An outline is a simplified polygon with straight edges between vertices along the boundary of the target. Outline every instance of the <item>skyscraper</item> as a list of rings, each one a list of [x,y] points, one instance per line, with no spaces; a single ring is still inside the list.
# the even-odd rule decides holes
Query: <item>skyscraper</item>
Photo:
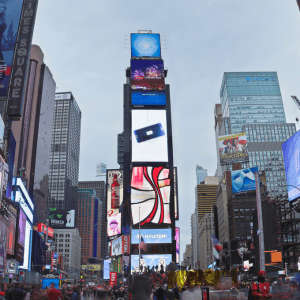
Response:
[[[43,63],[44,55],[40,47],[32,44],[31,49],[27,88],[24,103],[24,108],[23,115],[19,121],[12,121],[12,131],[16,140],[16,147],[14,167],[15,167],[15,176],[21,175],[24,183],[31,197],[33,196],[36,208],[36,222],[41,222],[45,224],[47,200],[49,189],[49,172],[51,143],[54,103],[56,84],[49,68]]]
[[[242,124],[275,124],[286,123],[286,121],[280,89],[277,72],[230,72],[224,74],[220,92],[220,96],[222,107],[222,113],[223,117],[229,117],[231,125],[231,133],[238,133],[242,131]]]
[[[50,167],[49,177],[50,179],[50,198],[48,201],[48,208],[61,208],[65,210],[77,209],[78,201],[78,183],[79,165],[80,143],[81,119],[81,112],[77,103],[71,92],[66,93],[59,93],[55,94],[54,116],[53,121],[51,146]]]
[[[197,186],[198,185],[202,183],[200,182],[204,182],[205,177],[208,176],[207,169],[203,169],[202,166],[197,165],[196,168]]]
[[[96,194],[96,197],[100,200],[102,204],[101,206],[101,210],[98,214],[101,215],[102,224],[101,222],[101,257],[102,259],[106,258],[107,254],[108,254],[107,241],[107,233],[106,212],[106,208],[107,206],[105,194],[105,185],[106,187],[105,181],[82,181],[78,182],[78,188],[81,189],[91,189],[95,190]]]

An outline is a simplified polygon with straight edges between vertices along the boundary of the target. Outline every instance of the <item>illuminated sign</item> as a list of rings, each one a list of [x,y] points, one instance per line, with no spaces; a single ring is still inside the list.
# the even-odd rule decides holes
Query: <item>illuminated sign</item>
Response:
[[[131,101],[132,105],[140,106],[143,105],[166,105],[166,96],[165,91],[158,91],[140,90],[132,90],[131,95]]]
[[[71,93],[66,93],[62,94],[55,94],[55,100],[66,100],[71,99]]]
[[[158,273],[163,267],[164,271],[166,271],[166,267],[172,262],[172,255],[170,254],[162,254],[158,255],[142,255],[142,257],[140,261],[143,271],[145,271],[148,266],[149,266],[151,270],[153,266],[154,268],[158,265]],[[135,272],[139,272],[139,255],[131,255],[131,273]]]
[[[114,214],[118,214],[120,211],[120,207],[122,207],[123,201],[123,170],[115,169],[117,170],[107,170],[107,192],[106,196],[107,200],[107,216],[110,216]]]
[[[106,259],[105,261],[104,259],[103,274],[103,279],[109,279],[110,267],[111,261],[110,259]]]
[[[37,223],[37,228],[38,232],[43,232],[41,233],[47,234],[47,226],[45,224],[41,223]],[[48,228],[48,235],[49,237],[53,237],[53,229],[49,227]]]
[[[180,258],[180,228],[177,228],[176,226],[175,230],[175,234],[176,248],[176,263],[179,263],[180,261],[179,262]]]
[[[140,235],[142,238],[143,236],[144,241],[146,244],[167,243],[171,243],[172,241],[172,230],[170,229],[142,229],[140,230],[140,234],[139,236],[139,230],[134,228],[131,232],[131,244],[139,244],[140,239]]]
[[[246,79],[248,82],[253,81],[275,81],[275,77],[246,77]]]
[[[242,169],[244,170],[231,171],[232,187],[232,192],[235,193],[243,192],[248,191],[254,190],[256,189],[255,178],[255,172],[258,172],[258,167],[252,167],[254,168]]]
[[[108,237],[109,237],[121,234],[121,213],[107,217],[107,233]]]
[[[131,34],[131,56],[134,57],[159,57],[161,56],[160,35],[158,34]]]
[[[51,228],[57,228],[61,229],[68,228],[74,228],[75,226],[75,210],[66,211],[62,209],[58,208],[50,208],[49,220]]]

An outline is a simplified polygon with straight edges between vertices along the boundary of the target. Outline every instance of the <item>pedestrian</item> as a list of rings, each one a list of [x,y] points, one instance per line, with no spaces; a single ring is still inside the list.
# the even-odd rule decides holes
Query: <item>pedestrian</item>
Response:
[[[26,292],[22,289],[21,288],[21,283],[19,282],[17,282],[11,290],[7,292],[5,296],[6,298],[6,300],[24,300],[24,299],[26,296]]]
[[[72,292],[71,300],[80,300],[80,291],[79,287],[74,287],[73,294]]]
[[[61,300],[65,300],[63,298],[62,292],[55,288],[55,284],[53,282],[50,284],[50,288],[46,293],[47,300],[58,300],[59,297]]]
[[[38,286],[35,284],[33,284],[31,290],[30,296],[30,300],[39,300],[45,297],[46,291],[42,292],[38,290]]]
[[[266,282],[266,275],[265,271],[259,271],[258,274],[258,281],[252,283],[251,292],[251,299],[267,299],[273,297],[270,293],[270,283],[268,282]]]
[[[147,277],[143,275],[136,275],[133,280],[133,283],[131,289],[132,300],[149,300],[150,298],[150,285],[149,281]]]

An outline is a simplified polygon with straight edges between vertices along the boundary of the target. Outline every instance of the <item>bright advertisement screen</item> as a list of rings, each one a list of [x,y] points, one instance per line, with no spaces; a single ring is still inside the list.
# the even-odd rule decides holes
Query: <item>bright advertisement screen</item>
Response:
[[[180,228],[177,228],[176,226],[175,230],[175,234],[176,250],[176,263],[179,263],[180,257]]]
[[[242,169],[244,170],[231,171],[232,187],[232,191],[233,193],[237,193],[249,191],[254,190],[256,189],[255,178],[255,172],[258,172],[258,167],[252,167],[254,168]]]
[[[110,268],[111,260],[109,259],[105,260],[104,259],[103,275],[103,279],[108,279],[106,280],[110,279]]]
[[[11,216],[9,216],[9,231],[7,243],[7,253],[11,255],[14,255],[15,244],[15,240],[16,224],[16,220]]]
[[[108,237],[109,237],[121,234],[121,213],[118,213],[118,214],[110,216],[107,217],[107,233]]]
[[[168,162],[168,150],[167,133],[166,110],[132,110],[132,162]]]
[[[131,95],[132,106],[133,105],[166,105],[166,96],[165,91],[158,91],[140,90],[132,90]]]
[[[131,244],[139,244],[140,236],[143,237],[144,243],[149,244],[157,244],[172,243],[172,230],[170,229],[141,229],[139,235],[139,230],[134,228],[131,232]]]
[[[112,241],[111,242],[111,256],[117,256],[122,254],[122,237],[116,239]]]
[[[148,223],[159,224],[171,224],[170,211],[170,193],[171,189],[170,178],[170,173],[168,168],[160,167],[135,167],[132,169],[131,188],[131,199],[132,219],[133,225],[140,223],[143,225]]]
[[[158,34],[131,34],[131,56],[134,57],[161,57],[160,35]]]
[[[114,214],[118,214],[119,213],[123,203],[123,170],[119,170],[117,169],[115,170],[107,170],[107,181],[106,179],[107,185],[107,216],[110,216]]]
[[[159,90],[165,90],[164,69],[164,65],[162,60],[131,60],[131,86],[132,90],[148,90],[152,91]]]
[[[300,197],[300,191],[297,189],[300,189],[300,131],[298,131],[290,138],[285,142],[282,145],[286,176],[287,188],[289,201],[292,201],[299,197]]]
[[[220,162],[222,166],[227,163],[241,162],[250,160],[249,159],[247,137],[245,132],[242,132],[244,133],[240,133],[231,135],[222,136],[218,137],[218,146],[220,158]]]
[[[19,244],[21,244],[24,248],[25,240],[26,224],[26,216],[24,212],[20,208],[19,221],[19,235],[18,240]]]
[[[23,1],[24,0],[9,0],[5,1],[0,1],[0,16],[1,20],[0,23],[1,31],[0,39],[1,37],[0,48],[0,97],[6,97],[8,93],[8,89],[10,78],[13,58],[15,45],[17,36]]]
[[[160,269],[162,264],[164,271],[166,271],[166,267],[172,262],[172,255],[170,254],[161,254],[159,255],[142,255],[141,262],[141,266],[143,266],[143,271],[149,266],[151,270],[154,265],[154,267],[158,266],[159,267],[158,272]],[[140,271],[139,270],[139,255],[131,255],[131,273]]]

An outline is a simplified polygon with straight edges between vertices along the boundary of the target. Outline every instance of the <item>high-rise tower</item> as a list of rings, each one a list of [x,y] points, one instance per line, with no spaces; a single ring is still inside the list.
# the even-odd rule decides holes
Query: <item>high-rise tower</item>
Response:
[[[72,94],[73,93],[57,93],[55,96],[54,115],[52,133],[51,147],[50,168],[49,179],[50,177],[50,198],[48,201],[48,208],[60,208],[66,210],[77,210],[78,200],[78,186],[79,164],[80,142],[81,120],[81,112],[77,103]]]

